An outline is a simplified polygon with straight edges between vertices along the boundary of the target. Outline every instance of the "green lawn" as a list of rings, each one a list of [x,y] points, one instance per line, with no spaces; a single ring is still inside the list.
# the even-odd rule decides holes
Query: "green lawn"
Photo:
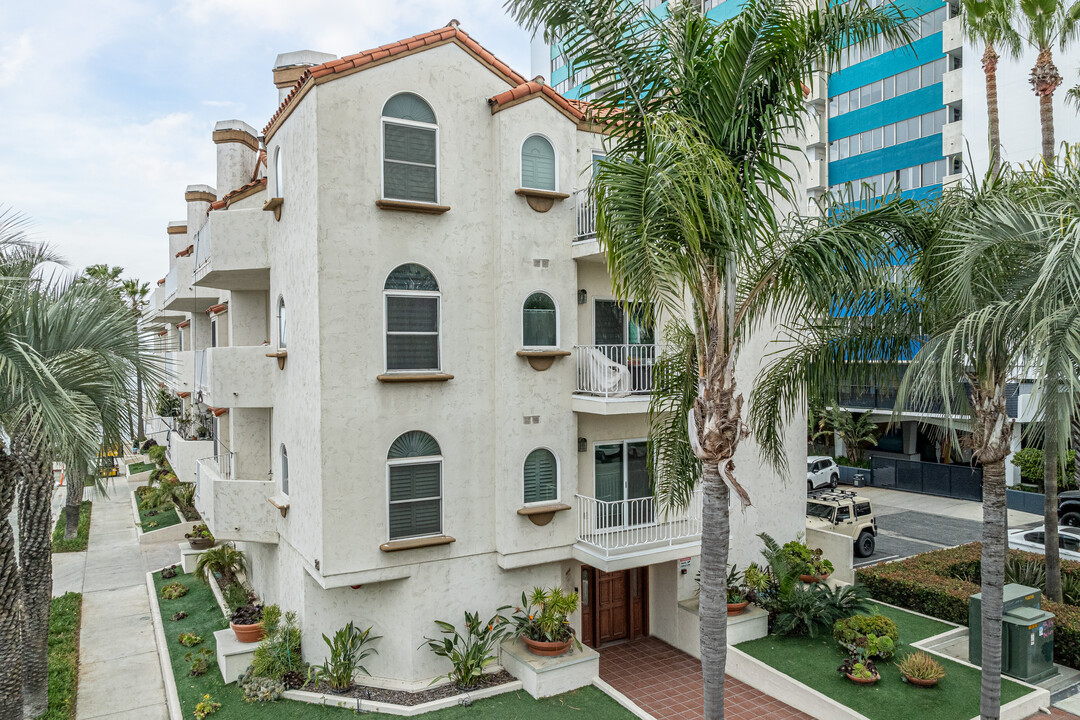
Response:
[[[215,660],[205,675],[196,678],[189,675],[189,664],[182,659],[191,650],[179,644],[178,637],[181,632],[193,632],[205,640],[196,648],[207,647],[214,650],[213,632],[228,627],[209,587],[191,575],[181,573],[175,578],[163,581],[157,572],[154,577],[169,651],[184,717],[191,717],[195,704],[207,693],[223,707],[211,716],[211,720],[278,720],[331,718],[342,720],[354,711],[286,700],[271,704],[246,704],[235,683],[224,685]],[[522,690],[475,702],[469,708],[457,706],[423,716],[434,720],[550,720],[570,718],[593,720],[633,720],[634,716],[596,688],[590,686],[558,696],[537,701]],[[160,599],[160,587],[173,582],[180,582],[190,588],[184,597],[174,600]],[[169,619],[181,609],[189,616],[175,623]]]
[[[149,532],[173,526],[182,522],[174,508],[170,506],[167,510],[159,510],[158,514],[149,517],[146,510],[139,508],[139,513],[142,532]],[[157,523],[153,527],[149,523]]]
[[[133,475],[151,470],[152,470],[157,466],[153,463],[135,463],[128,466],[128,474]]]
[[[48,641],[48,670],[49,678],[48,711],[38,720],[72,720],[76,715],[76,701],[78,682],[79,652],[79,633],[81,614],[81,593],[68,593],[51,600],[50,622]]]
[[[62,508],[55,526],[52,541],[52,552],[56,553],[86,551],[87,547],[92,507],[92,501],[83,501],[80,507],[77,534],[75,538],[68,540],[64,539],[66,519],[66,506]]]
[[[920,720],[931,717],[937,720],[967,720],[979,714],[981,674],[978,670],[944,658],[938,658],[948,674],[933,688],[917,688],[904,682],[894,662],[910,651],[909,644],[951,629],[952,625],[877,604],[878,611],[897,622],[901,634],[896,655],[891,661],[876,664],[882,679],[872,686],[856,686],[835,670],[846,656],[832,638],[831,630],[815,638],[770,636],[737,645],[738,649],[873,720]],[[1002,679],[1002,704],[1015,700],[1029,691],[1013,681]]]

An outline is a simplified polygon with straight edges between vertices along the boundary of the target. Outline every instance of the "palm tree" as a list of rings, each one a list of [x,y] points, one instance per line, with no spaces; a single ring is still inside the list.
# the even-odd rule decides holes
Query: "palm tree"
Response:
[[[1068,209],[1080,201],[1080,154],[1073,152],[1065,169],[1052,169],[1036,174],[1005,168],[999,176],[945,193],[938,204],[913,215],[896,234],[899,252],[915,260],[897,277],[879,280],[858,295],[838,298],[838,307],[860,303],[866,312],[835,313],[817,325],[803,325],[795,334],[799,346],[763,371],[752,399],[751,419],[756,431],[764,435],[791,413],[781,399],[794,385],[835,399],[838,384],[905,365],[895,410],[926,408],[940,402],[954,442],[959,431],[970,429],[967,445],[983,468],[982,625],[982,717],[998,718],[1000,705],[1001,625],[1005,546],[1005,460],[1014,425],[1006,410],[1007,385],[1021,376],[1035,376],[1040,408],[1047,418],[1067,418],[1052,425],[1060,443],[1067,439],[1069,408],[1075,408],[1080,391],[1073,370],[1080,359],[1080,282],[1080,228]]]
[[[650,410],[650,462],[662,510],[685,506],[700,479],[703,501],[700,611],[705,717],[723,718],[723,687],[726,656],[726,594],[729,488],[745,503],[750,495],[736,480],[732,457],[743,436],[742,399],[735,382],[735,363],[740,345],[771,300],[794,310],[802,307],[804,290],[820,303],[828,278],[842,284],[863,272],[863,263],[881,253],[884,244],[876,227],[884,210],[850,217],[850,221],[831,226],[807,219],[789,230],[807,234],[815,251],[799,258],[801,263],[778,263],[767,281],[746,296],[735,293],[739,266],[771,248],[782,226],[773,203],[796,204],[789,157],[800,153],[786,138],[803,126],[805,110],[804,87],[812,84],[812,68],[836,64],[842,45],[883,34],[890,42],[908,39],[898,10],[835,5],[817,11],[790,0],[750,0],[736,18],[716,26],[687,3],[670,3],[666,21],[623,0],[507,0],[508,9],[523,26],[559,39],[567,55],[590,76],[592,118],[603,125],[609,139],[608,159],[600,162],[591,187],[597,203],[597,231],[616,293],[627,301],[647,301],[673,317],[688,317],[689,323],[671,323],[667,338],[677,352],[666,352]]]
[[[109,266],[105,264],[95,264],[86,267],[84,273],[87,278],[104,284],[111,290],[118,293],[121,291],[123,281],[121,278],[124,268],[120,266]]]
[[[1062,83],[1063,79],[1053,60],[1053,49],[1056,44],[1063,51],[1075,37],[1080,25],[1080,0],[1068,6],[1064,0],[1020,0],[1020,8],[1027,22],[1027,43],[1039,52],[1029,80],[1040,103],[1040,118],[1042,133],[1042,155],[1045,163],[1052,163],[1055,152],[1055,136],[1053,110],[1053,94]]]
[[[845,446],[848,458],[855,463],[860,462],[862,458],[859,446],[864,443],[871,445],[876,445],[880,435],[878,424],[872,421],[869,413],[864,413],[857,415],[834,407],[822,411],[818,417],[817,428],[813,436],[815,441],[822,437],[831,439],[834,433],[839,436]]]
[[[990,165],[992,172],[997,173],[1000,167],[1001,157],[996,71],[999,58],[998,48],[1013,58],[1020,52],[1020,37],[1012,25],[1016,14],[1015,0],[964,0],[964,25],[967,38],[972,44],[982,42],[984,46],[982,65],[985,76],[990,152]]]
[[[137,329],[143,310],[148,303],[146,299],[149,292],[149,283],[141,283],[136,279],[128,279],[123,281],[123,290],[124,296],[131,309]],[[137,434],[135,439],[141,443],[145,439],[144,399],[143,395],[144,389],[141,373],[137,367],[136,382],[137,408]]]

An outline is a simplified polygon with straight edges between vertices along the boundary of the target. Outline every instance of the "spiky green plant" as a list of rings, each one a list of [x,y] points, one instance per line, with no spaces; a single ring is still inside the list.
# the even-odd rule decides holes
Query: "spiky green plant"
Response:
[[[236,548],[233,543],[226,543],[206,550],[198,555],[194,574],[208,584],[215,575],[220,575],[223,585],[230,586],[237,582],[237,573],[247,573],[247,560],[244,552]]]

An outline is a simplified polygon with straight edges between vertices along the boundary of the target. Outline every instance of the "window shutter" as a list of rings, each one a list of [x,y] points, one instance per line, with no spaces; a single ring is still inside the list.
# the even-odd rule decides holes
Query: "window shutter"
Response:
[[[553,454],[545,449],[537,449],[530,453],[525,462],[523,474],[524,498],[524,503],[531,503],[553,501],[557,498],[557,465]]]
[[[384,122],[384,196],[388,198],[436,203],[436,133],[434,129],[408,126]]]
[[[390,467],[390,483],[389,532],[391,540],[415,536],[437,534],[441,532],[441,464],[436,462],[411,465],[395,465]]]
[[[522,187],[554,191],[556,187],[555,170],[555,156],[553,147],[545,138],[538,136],[531,136],[524,141],[522,148]]]

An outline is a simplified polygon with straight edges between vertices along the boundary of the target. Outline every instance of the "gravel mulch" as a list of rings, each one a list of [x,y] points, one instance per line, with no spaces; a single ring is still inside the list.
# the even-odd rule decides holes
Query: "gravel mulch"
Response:
[[[306,691],[379,702],[405,706],[411,706],[463,694],[468,692],[500,685],[515,681],[514,677],[504,670],[497,673],[484,675],[478,684],[468,691],[462,690],[452,683],[416,692],[411,692],[357,685],[342,693],[332,692],[325,683],[309,683],[301,689]]]

